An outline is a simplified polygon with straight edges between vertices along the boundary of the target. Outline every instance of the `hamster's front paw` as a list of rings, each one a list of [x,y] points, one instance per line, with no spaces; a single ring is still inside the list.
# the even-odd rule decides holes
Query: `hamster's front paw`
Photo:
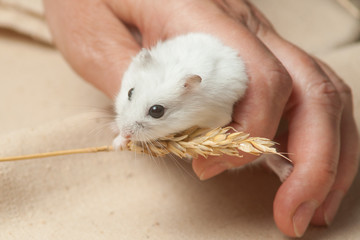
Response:
[[[127,144],[129,143],[129,139],[127,139],[123,137],[120,135],[118,135],[113,141],[112,145],[113,145],[114,150],[126,150],[127,148]]]
[[[293,170],[293,164],[277,155],[267,155],[265,159],[267,166],[274,171],[279,178],[281,182],[283,182],[289,177]]]

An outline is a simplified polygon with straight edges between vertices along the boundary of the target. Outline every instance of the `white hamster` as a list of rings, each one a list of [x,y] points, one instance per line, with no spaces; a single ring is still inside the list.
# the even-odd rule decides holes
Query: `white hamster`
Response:
[[[116,149],[126,145],[129,140],[140,141],[149,141],[196,126],[207,128],[221,127],[230,123],[232,118],[233,106],[245,93],[248,80],[244,63],[238,55],[237,51],[225,45],[216,38],[210,35],[202,33],[192,33],[180,36],[159,43],[151,49],[144,49],[134,57],[123,77],[120,91],[115,101],[116,123],[120,134],[114,139],[113,144]],[[292,170],[292,165],[274,155],[260,158],[255,162],[263,161],[279,176],[281,180],[285,180]]]
[[[235,50],[226,46],[213,36],[202,33],[192,33],[180,36],[159,43],[151,49],[143,49],[133,60],[124,75],[122,81],[121,89],[115,101],[116,123],[119,130],[119,135],[114,141],[113,146],[117,148],[125,144],[129,139],[137,141],[148,141],[195,126],[213,128],[223,126],[230,123],[234,104],[244,95],[248,80],[243,61]]]

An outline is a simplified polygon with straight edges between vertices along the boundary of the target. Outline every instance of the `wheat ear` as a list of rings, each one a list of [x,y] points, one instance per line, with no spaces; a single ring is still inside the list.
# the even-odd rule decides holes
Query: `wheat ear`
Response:
[[[277,152],[274,146],[276,143],[266,138],[255,137],[251,137],[247,134],[242,132],[237,132],[232,127],[218,128],[211,130],[195,127],[193,127],[180,133],[170,135],[151,142],[145,149],[140,142],[130,141],[127,146],[127,150],[149,154],[159,157],[169,154],[173,154],[181,158],[188,157],[196,158],[199,154],[204,157],[213,156],[219,156],[224,154],[239,157],[243,157],[239,152],[243,152],[255,155],[260,155],[264,153],[276,154],[288,159]],[[104,146],[100,147],[78,149],[52,152],[28,155],[0,158],[0,162],[50,157],[64,155],[84,153],[109,152],[115,150],[110,146]]]

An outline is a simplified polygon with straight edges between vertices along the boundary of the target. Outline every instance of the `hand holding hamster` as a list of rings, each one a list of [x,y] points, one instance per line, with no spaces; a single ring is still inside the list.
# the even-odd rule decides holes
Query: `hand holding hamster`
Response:
[[[211,35],[199,33],[191,33],[161,42],[149,50],[144,48],[132,61],[122,80],[121,90],[115,100],[116,122],[119,132],[113,143],[115,149],[125,148],[129,140],[145,142],[183,131],[194,126],[211,129],[226,126],[231,122],[234,104],[244,95],[248,80],[244,63],[235,50],[228,47]],[[283,181],[289,176],[292,170],[292,165],[277,156],[259,158],[259,160],[265,162],[279,177]]]
[[[327,66],[319,60],[313,58],[280,37],[275,31],[269,22],[249,1],[241,0],[181,0],[115,0],[72,1],[68,0],[44,0],[47,18],[56,44],[67,60],[80,75],[112,98],[118,94],[124,73],[128,68],[132,58],[143,48],[149,49],[159,41],[168,39],[191,32],[203,32],[216,37],[225,45],[237,51],[245,63],[249,80],[245,96],[235,105],[231,125],[237,129],[258,136],[273,138],[278,127],[281,116],[288,121],[289,129],[274,140],[286,147],[280,151],[293,153],[294,171],[280,187],[274,201],[274,218],[279,229],[288,236],[302,236],[310,222],[319,225],[329,225],[333,219],[342,199],[353,181],[358,169],[359,139],[353,115],[351,94],[347,85]],[[236,167],[251,161],[251,157],[246,157],[241,160],[228,157],[193,160],[193,170],[203,179],[211,177],[231,167]],[[137,41],[129,26],[135,26],[143,39]],[[129,94],[134,102],[137,91],[136,86]],[[161,108],[155,107],[153,113],[161,115]]]

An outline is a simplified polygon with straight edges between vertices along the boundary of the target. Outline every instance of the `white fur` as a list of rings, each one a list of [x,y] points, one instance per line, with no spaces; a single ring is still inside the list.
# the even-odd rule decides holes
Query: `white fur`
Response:
[[[116,150],[128,142],[125,136],[131,134],[131,140],[140,141],[148,141],[195,126],[213,128],[227,125],[231,120],[234,103],[244,95],[248,80],[244,63],[235,50],[226,46],[213,36],[201,33],[191,33],[159,43],[149,50],[143,49],[133,60],[123,77],[121,89],[116,99],[115,106],[117,115],[116,122],[120,133],[113,143]],[[278,160],[271,164],[265,159],[265,163],[277,173],[282,181],[291,173],[292,166],[287,166],[285,162]],[[154,105],[161,105],[166,108],[165,115],[157,119],[153,118],[148,114],[149,108]],[[184,87],[187,78],[195,75],[200,76],[202,80],[199,84],[195,83],[188,88]],[[131,100],[128,100],[128,90],[134,88]]]
[[[214,37],[200,33],[191,33],[159,43],[149,50],[143,50],[135,57],[124,75],[120,92],[116,99],[115,106],[117,114],[116,121],[120,131],[120,135],[132,134],[132,140],[155,139],[176,132],[184,130],[195,125],[212,128],[226,125],[230,122],[234,103],[244,95],[248,79],[245,70],[244,64],[236,51],[226,46]],[[149,108],[156,104],[162,105],[167,109],[163,118],[155,119],[148,115]],[[202,79],[200,84],[191,89],[184,89],[186,78],[192,75],[199,75]],[[127,94],[130,88],[135,88],[130,102]],[[141,123],[144,127],[140,127],[135,122]]]

